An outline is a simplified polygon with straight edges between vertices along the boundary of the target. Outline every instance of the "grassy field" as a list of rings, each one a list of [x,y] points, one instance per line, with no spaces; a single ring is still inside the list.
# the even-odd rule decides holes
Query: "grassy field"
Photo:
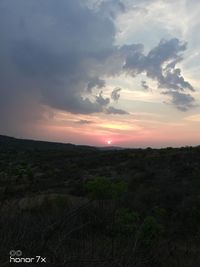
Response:
[[[16,139],[0,136],[0,256],[0,266],[10,266],[10,250],[21,250],[24,257],[34,257],[38,255],[46,258],[47,262],[44,266],[100,266],[147,267],[159,266],[196,267],[200,265],[200,147],[153,149],[149,148],[145,149],[103,150],[91,147]],[[39,265],[23,264],[29,266],[43,266],[40,262]]]

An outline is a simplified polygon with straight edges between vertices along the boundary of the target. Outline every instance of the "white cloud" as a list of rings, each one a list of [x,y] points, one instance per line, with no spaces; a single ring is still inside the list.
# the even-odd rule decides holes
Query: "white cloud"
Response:
[[[187,121],[196,122],[200,122],[200,114],[197,114],[193,115],[185,117],[186,122]]]

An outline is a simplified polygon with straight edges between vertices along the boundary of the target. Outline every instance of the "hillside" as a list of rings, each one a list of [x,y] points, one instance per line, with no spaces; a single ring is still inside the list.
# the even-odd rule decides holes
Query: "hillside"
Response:
[[[33,150],[37,149],[42,150],[63,150],[68,149],[66,150],[73,149],[82,149],[80,148],[89,149],[94,149],[94,147],[86,146],[79,145],[79,146],[72,144],[60,143],[56,142],[40,141],[36,140],[20,139],[12,137],[1,135],[0,136],[0,149],[4,149],[9,150],[7,149],[18,150]]]
[[[200,147],[153,149],[100,150],[95,148],[65,144],[16,139],[8,137],[0,136],[0,198],[1,202],[0,237],[2,244],[0,254],[4,255],[1,260],[1,264],[6,263],[8,251],[12,248],[21,249],[28,255],[42,253],[48,258],[50,266],[84,266],[102,266],[133,266],[132,263],[140,267],[162,266],[193,267],[199,266],[200,228]]]

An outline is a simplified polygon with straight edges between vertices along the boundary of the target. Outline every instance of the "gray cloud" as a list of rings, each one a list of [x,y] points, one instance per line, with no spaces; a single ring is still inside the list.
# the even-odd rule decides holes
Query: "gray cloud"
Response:
[[[87,94],[92,92],[93,88],[98,90],[106,86],[104,79],[99,78],[107,73],[105,66],[106,61],[111,57],[117,48],[113,45],[115,34],[115,28],[113,20],[110,16],[105,14],[105,3],[97,10],[90,9],[80,0],[59,0],[55,2],[54,0],[45,1],[25,0],[20,0],[16,2],[11,0],[2,0],[0,3],[0,32],[1,36],[0,51],[1,60],[0,65],[0,111],[1,127],[7,123],[13,124],[14,119],[19,122],[18,116],[24,119],[20,114],[31,114],[43,109],[39,108],[41,103],[57,109],[61,109],[69,112],[87,114],[97,112],[104,112],[101,94],[93,102]],[[120,11],[121,6],[120,1],[116,1],[116,10]],[[26,103],[23,103],[24,95],[26,96]],[[10,117],[13,117],[12,123]]]
[[[168,91],[163,93],[164,94],[171,96],[172,99],[171,102],[173,104],[180,110],[182,111],[186,111],[196,106],[194,103],[195,99],[189,94],[179,92],[175,91]]]
[[[186,43],[182,43],[177,39],[175,38],[167,41],[162,39],[159,44],[154,48],[146,55],[144,55],[144,49],[142,45],[134,45],[126,46],[125,50],[128,55],[126,57],[126,62],[124,66],[125,70],[133,75],[133,76],[140,73],[146,73],[147,76],[158,81],[159,87],[173,89],[182,89],[180,90],[187,89],[194,90],[192,86],[187,82],[186,82],[181,74],[181,70],[176,68],[177,63],[183,59],[179,53],[186,50]]]
[[[185,90],[194,91],[193,87],[190,83],[185,80],[181,73],[181,69],[176,67],[177,63],[182,60],[182,56],[180,53],[186,50],[186,43],[175,38],[170,40],[161,40],[159,44],[154,48],[146,55],[144,53],[144,48],[142,44],[134,45],[124,46],[122,50],[126,57],[126,61],[124,66],[124,70],[133,76],[143,73],[145,73],[147,77],[157,81],[159,89],[167,89],[171,91],[171,96],[177,95],[181,91],[181,98],[179,98],[179,102],[172,100],[172,103],[180,110],[181,99],[183,101],[182,104],[187,106],[187,108],[192,107],[191,102],[195,101],[193,97],[189,98],[187,93],[185,93],[185,98],[183,97]],[[142,87],[146,87],[146,83],[142,83]]]
[[[121,2],[123,1],[117,0],[105,0],[100,2],[99,9],[102,11],[100,12],[106,16],[106,17],[109,16],[114,19],[119,13],[125,12],[126,8],[126,6]]]
[[[93,122],[94,121],[86,120],[80,120],[75,122],[78,124],[84,125],[87,124],[85,125],[89,124],[92,124]]]
[[[146,81],[141,81],[141,85],[143,89],[148,90],[149,88],[149,87]]]
[[[121,109],[118,109],[114,107],[111,106],[107,108],[106,111],[107,114],[117,114],[122,115],[129,114],[129,113]]]
[[[118,101],[120,97],[120,93],[119,93],[121,90],[121,88],[115,88],[111,93],[111,99],[115,101]]]
[[[109,98],[105,98],[102,96],[103,92],[101,91],[97,97],[96,95],[96,102],[101,106],[106,106],[110,103],[110,99]]]
[[[92,92],[92,89],[96,87],[97,88],[101,88],[105,87],[106,83],[104,80],[100,79],[98,78],[100,77],[93,77],[88,83],[87,90],[88,88],[88,92]]]
[[[40,119],[43,115],[43,105],[77,114],[88,114],[98,112],[103,112],[109,114],[127,114],[126,111],[110,106],[111,100],[117,101],[120,96],[120,88],[114,89],[110,97],[103,97],[103,93],[106,88],[106,77],[118,75],[124,72],[133,76],[144,73],[150,78],[156,80],[161,91],[168,89],[168,93],[172,98],[172,103],[180,109],[181,104],[175,99],[176,91],[186,96],[179,97],[179,101],[188,108],[193,107],[194,99],[188,95],[187,90],[194,91],[193,87],[183,77],[180,69],[175,67],[182,59],[180,53],[185,51],[187,45],[175,38],[168,41],[163,40],[145,56],[144,51],[144,46],[140,44],[125,45],[121,48],[115,45],[116,30],[114,21],[117,15],[126,11],[125,5],[120,0],[113,0],[101,1],[97,8],[87,7],[82,0],[50,0],[46,1],[40,0],[20,0],[16,1],[8,0],[0,0],[0,33],[1,37],[0,48],[0,130],[22,129],[22,124]]]

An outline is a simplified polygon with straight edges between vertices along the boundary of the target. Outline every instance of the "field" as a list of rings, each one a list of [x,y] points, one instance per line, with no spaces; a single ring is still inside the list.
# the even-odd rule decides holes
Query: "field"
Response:
[[[24,257],[35,257],[39,255],[46,258],[47,264],[22,264],[17,266],[84,266],[149,267],[159,266],[168,267],[196,267],[200,265],[200,147],[167,148],[163,149],[101,149],[92,147],[14,139],[0,135],[0,238],[1,242],[0,251],[0,266],[11,266],[9,251],[14,250],[21,250]]]

